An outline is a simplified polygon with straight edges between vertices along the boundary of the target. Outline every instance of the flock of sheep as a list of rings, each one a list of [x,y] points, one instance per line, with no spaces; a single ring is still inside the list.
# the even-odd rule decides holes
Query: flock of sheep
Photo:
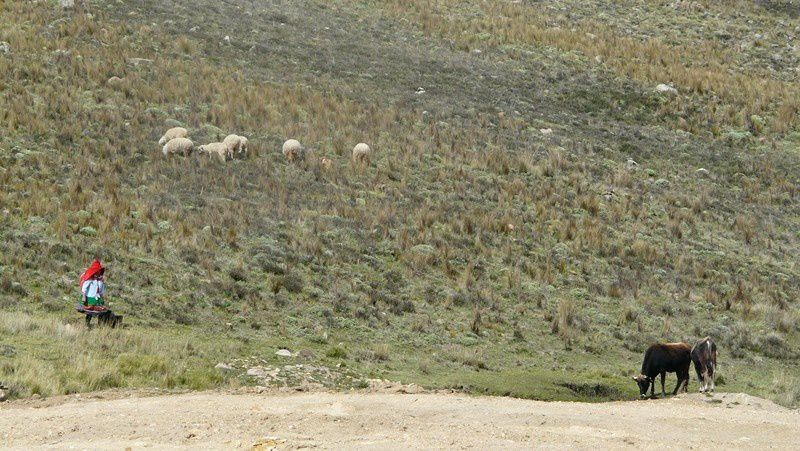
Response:
[[[227,135],[222,142],[210,143],[196,147],[188,137],[188,129],[181,127],[175,127],[166,131],[159,141],[159,145],[163,146],[162,153],[166,156],[173,154],[189,155],[196,150],[201,154],[205,154],[217,158],[223,162],[233,159],[235,155],[247,157],[248,153],[248,141],[246,137],[233,134]],[[290,163],[305,157],[305,150],[299,141],[294,139],[290,139],[285,141],[282,147],[282,153]],[[362,164],[369,162],[371,149],[366,143],[359,143],[352,149],[352,159],[355,163]],[[323,157],[319,160],[321,167],[326,170],[332,168],[332,160]]]

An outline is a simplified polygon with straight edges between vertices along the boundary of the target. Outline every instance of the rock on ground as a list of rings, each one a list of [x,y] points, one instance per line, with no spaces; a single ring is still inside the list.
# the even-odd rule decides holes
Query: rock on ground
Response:
[[[223,363],[218,363],[214,368],[218,370],[221,373],[228,373],[234,371],[233,367],[227,364]]]
[[[669,85],[665,84],[660,84],[656,86],[656,91],[667,94],[674,94],[672,95],[678,94],[678,90],[675,88]]]

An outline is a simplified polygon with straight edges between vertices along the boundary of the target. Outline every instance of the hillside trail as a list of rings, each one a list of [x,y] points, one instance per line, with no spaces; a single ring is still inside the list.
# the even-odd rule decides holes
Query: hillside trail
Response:
[[[322,448],[327,449],[429,449],[456,448],[491,449],[549,448],[724,449],[800,449],[800,412],[782,408],[768,401],[742,394],[716,394],[709,398],[695,393],[661,400],[600,403],[547,402],[495,397],[477,397],[451,393],[401,393],[396,390],[365,392],[298,392],[282,391],[197,392],[165,395],[142,392],[106,392],[0,404],[0,447],[15,449],[266,449]]]

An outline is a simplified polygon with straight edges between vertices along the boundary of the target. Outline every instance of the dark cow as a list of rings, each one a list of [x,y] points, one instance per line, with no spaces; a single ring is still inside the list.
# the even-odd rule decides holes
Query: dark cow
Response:
[[[678,380],[673,395],[677,394],[682,386],[686,393],[689,379],[689,372],[691,347],[685,343],[668,343],[664,344],[652,344],[645,353],[640,375],[632,377],[639,385],[641,399],[646,397],[648,388],[652,391],[650,396],[654,396],[655,384],[655,377],[660,374],[661,378],[662,397],[666,396],[664,385],[666,372],[675,372]]]
[[[715,380],[717,365],[717,351],[715,343],[708,336],[695,344],[691,351],[691,359],[694,365],[700,384],[700,392],[713,391],[715,388]]]

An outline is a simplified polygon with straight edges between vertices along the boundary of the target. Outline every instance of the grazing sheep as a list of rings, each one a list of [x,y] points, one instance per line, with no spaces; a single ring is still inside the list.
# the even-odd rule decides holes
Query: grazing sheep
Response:
[[[244,155],[245,156],[249,155],[248,154],[249,150],[248,146],[249,142],[248,138],[247,138],[243,136],[239,136],[240,140],[239,151],[239,153]]]
[[[179,127],[175,127],[168,130],[161,138],[158,143],[163,146],[171,140],[175,138],[187,138],[188,134],[187,128]]]
[[[357,163],[361,164],[370,162],[369,161],[371,149],[367,144],[363,143],[359,143],[353,148],[352,155],[352,160]]]
[[[170,139],[163,147],[162,151],[165,156],[171,154],[182,154],[186,156],[190,155],[194,149],[194,145],[192,141],[186,138],[182,137],[177,137],[179,138]]]
[[[328,158],[323,157],[320,161],[320,165],[322,169],[327,171],[331,170],[332,166],[332,161]]]
[[[211,156],[215,156],[222,162],[232,158],[232,155],[229,150],[229,146],[223,142],[216,142],[203,145],[198,147],[198,153],[205,154]]]
[[[303,155],[303,148],[299,141],[293,139],[289,139],[283,144],[282,151],[285,157],[291,162],[295,161],[295,159],[300,159]]]
[[[108,79],[107,84],[108,86],[113,87],[117,87],[121,86],[124,82],[124,79],[117,76],[113,76]]]
[[[234,153],[240,153],[241,151],[242,141],[243,137],[233,134],[229,134],[231,135],[226,136],[222,142],[226,145],[228,153],[229,158],[233,158]]]

